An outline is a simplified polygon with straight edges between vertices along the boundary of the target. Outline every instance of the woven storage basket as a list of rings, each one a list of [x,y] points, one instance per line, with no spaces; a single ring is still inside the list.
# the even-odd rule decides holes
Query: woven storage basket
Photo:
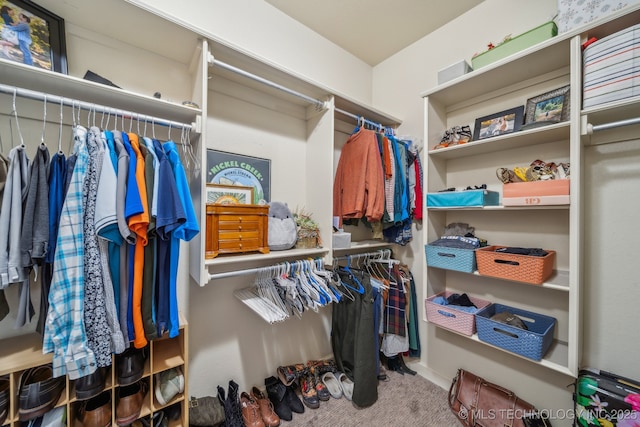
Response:
[[[444,328],[469,336],[473,335],[476,331],[475,314],[455,309],[455,306],[445,306],[432,301],[439,296],[447,298],[454,293],[450,291],[445,291],[429,297],[425,301],[425,308],[428,321]],[[491,302],[478,298],[469,296],[469,298],[478,309],[478,311],[489,305]]]
[[[470,273],[476,271],[476,263],[475,250],[448,247],[433,245],[425,245],[425,251],[427,264],[428,266]]]
[[[556,252],[552,250],[545,250],[548,254],[543,257],[513,254],[501,252],[496,252],[496,250],[505,246],[488,246],[475,251],[477,265],[479,274],[494,277],[540,285],[552,275],[555,261]]]
[[[556,322],[555,318],[500,304],[492,304],[476,313],[476,324],[478,336],[480,340],[537,361],[542,359],[552,344]],[[521,318],[528,328],[527,330],[489,319],[494,315],[505,311],[514,314]]]

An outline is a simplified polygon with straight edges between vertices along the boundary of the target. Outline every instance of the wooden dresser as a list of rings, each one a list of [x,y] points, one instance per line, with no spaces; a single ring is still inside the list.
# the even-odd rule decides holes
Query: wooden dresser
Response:
[[[214,204],[206,204],[206,235],[205,258],[209,259],[214,258],[220,254],[225,254],[251,252],[269,253],[268,238],[268,219],[269,205]]]

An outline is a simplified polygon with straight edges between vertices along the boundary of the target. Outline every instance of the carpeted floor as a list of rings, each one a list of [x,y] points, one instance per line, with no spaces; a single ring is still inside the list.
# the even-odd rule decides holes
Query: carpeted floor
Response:
[[[344,398],[338,399],[331,398],[328,402],[322,402],[319,409],[313,410],[306,407],[303,414],[294,414],[291,422],[282,421],[281,427],[303,426],[308,427],[353,427],[357,426],[430,427],[456,427],[460,424],[448,407],[447,400],[448,392],[420,376],[402,375],[396,372],[388,371],[389,382],[379,382],[378,389],[378,399],[375,404],[367,408],[356,408],[351,401]]]

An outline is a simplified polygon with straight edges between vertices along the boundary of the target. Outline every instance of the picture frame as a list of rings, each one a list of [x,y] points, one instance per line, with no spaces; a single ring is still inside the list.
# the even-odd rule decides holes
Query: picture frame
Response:
[[[473,140],[480,140],[496,136],[519,131],[523,125],[524,106],[519,106],[514,108],[506,110],[479,118],[476,119],[474,129]]]
[[[245,186],[233,185],[211,184],[207,184],[206,189],[206,204],[253,204],[254,194],[254,188]]]
[[[256,157],[210,149],[207,149],[206,174],[206,182],[210,184],[232,185],[250,187],[254,188],[253,197],[253,204],[264,204],[270,202],[270,180],[271,160]]]
[[[0,58],[60,73],[68,74],[64,19],[29,0],[3,0],[0,12],[2,16],[0,23]],[[18,30],[12,30],[15,26],[22,23],[27,23],[31,44],[18,40]]]
[[[570,104],[570,86],[568,85],[563,87],[544,93],[528,99],[526,104],[525,125],[528,128],[546,125],[566,121],[569,119]]]

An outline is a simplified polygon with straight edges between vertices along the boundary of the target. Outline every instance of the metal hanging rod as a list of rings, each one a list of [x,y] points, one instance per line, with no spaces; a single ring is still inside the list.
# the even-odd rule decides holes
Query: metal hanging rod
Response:
[[[106,106],[86,102],[67,98],[59,96],[12,86],[0,84],[0,93],[17,96],[33,100],[53,103],[74,108],[80,108],[98,113],[111,114],[116,114],[126,119],[147,121],[153,124],[180,129],[184,129],[190,131],[196,128],[195,123],[187,124],[156,117],[140,114]]]
[[[375,252],[358,253],[346,255],[334,258],[334,261],[352,260],[356,260],[364,258],[384,256],[385,257],[390,258],[391,254],[391,249],[381,249]]]
[[[634,118],[618,121],[598,125],[594,125],[588,124],[587,127],[587,133],[592,134],[597,131],[606,130],[619,127],[632,125],[636,124],[640,124],[640,118]]]
[[[293,264],[297,261],[309,261],[308,257],[307,259],[291,261],[292,262],[283,262],[269,266],[261,267],[239,270],[234,270],[226,272],[218,273],[213,273],[209,274],[209,280],[221,279],[236,276],[241,276],[254,274],[260,272],[270,272],[277,271],[288,265]],[[313,261],[315,261],[322,258],[314,258]]]
[[[304,100],[311,104],[315,105],[318,110],[328,109],[327,102],[313,98],[261,77],[238,68],[216,59],[210,52],[208,55],[208,63],[212,66],[216,66],[254,80],[273,88],[284,92]]]
[[[266,79],[238,68],[217,59],[210,53],[208,55],[208,63],[212,66],[216,66],[254,80],[270,87],[284,92],[304,100],[311,104],[315,105],[318,110],[323,110],[328,108],[328,102],[313,98]],[[343,110],[338,108],[334,108],[335,111],[352,118],[357,121],[361,121],[374,127],[384,130],[386,127],[379,123],[368,120],[363,117]]]

